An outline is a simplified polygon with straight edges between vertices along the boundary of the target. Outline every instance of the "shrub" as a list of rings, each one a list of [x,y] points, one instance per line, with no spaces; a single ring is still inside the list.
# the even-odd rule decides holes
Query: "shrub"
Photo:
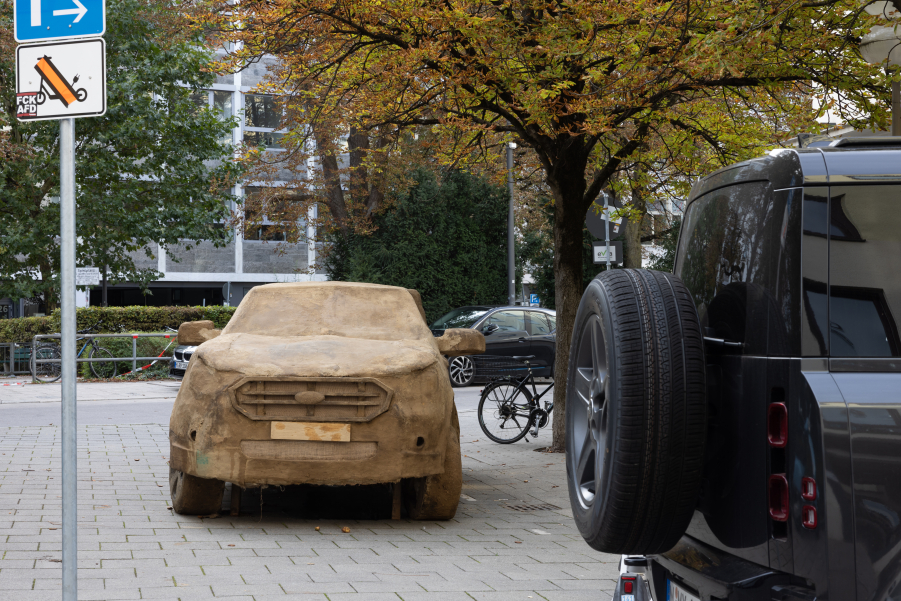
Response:
[[[96,307],[80,308],[75,312],[78,331],[94,327],[91,333],[147,332],[163,332],[167,327],[177,329],[181,323],[188,321],[211,320],[218,329],[226,325],[235,311],[234,307],[213,306],[203,307],[159,307],[133,306],[131,307]],[[30,343],[35,335],[56,333],[60,331],[61,314],[57,308],[50,316],[0,320],[0,343],[9,342]]]

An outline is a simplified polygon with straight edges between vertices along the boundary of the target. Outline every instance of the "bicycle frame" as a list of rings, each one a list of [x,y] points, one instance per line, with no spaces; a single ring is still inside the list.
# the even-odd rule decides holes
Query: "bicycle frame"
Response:
[[[524,386],[531,384],[533,397],[533,400],[537,406],[541,398],[549,391],[553,388],[554,384],[553,382],[539,394],[537,388],[532,370],[531,364],[526,363],[528,370],[528,374],[524,377],[520,379],[513,376],[508,376],[504,378],[498,378],[507,380],[512,384],[516,384],[515,389],[516,392],[520,391]],[[550,410],[554,409],[552,401],[550,404]],[[548,405],[548,401],[545,401],[546,409]]]

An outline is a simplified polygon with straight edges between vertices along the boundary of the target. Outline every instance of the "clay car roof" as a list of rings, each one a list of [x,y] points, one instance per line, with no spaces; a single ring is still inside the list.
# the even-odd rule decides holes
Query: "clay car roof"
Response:
[[[374,340],[427,340],[434,337],[422,319],[414,299],[406,288],[363,283],[341,282],[306,282],[302,283],[280,283],[254,287],[244,299],[223,331],[223,335],[246,334],[287,337],[333,336]]]

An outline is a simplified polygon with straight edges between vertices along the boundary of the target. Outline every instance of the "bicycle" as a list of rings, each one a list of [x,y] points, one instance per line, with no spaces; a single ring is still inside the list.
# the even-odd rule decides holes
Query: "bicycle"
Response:
[[[46,343],[35,348],[32,354],[31,369],[34,380],[47,383],[53,382],[61,378],[61,352],[58,344]],[[88,334],[100,325],[96,324],[89,328],[76,332],[78,334],[86,334],[81,338],[77,338],[76,343],[86,341],[75,357],[80,359],[87,349],[91,348],[88,358],[103,358],[114,359],[113,354],[105,348],[101,347],[95,339]],[[91,372],[96,378],[107,379],[116,377],[118,368],[114,361],[95,362],[89,362]],[[36,363],[41,359],[54,359],[54,362],[44,363]]]
[[[483,389],[478,406],[478,418],[481,429],[489,439],[500,444],[511,444],[525,437],[531,428],[533,438],[538,436],[538,430],[547,426],[553,407],[553,401],[545,401],[542,409],[540,403],[541,398],[554,386],[553,382],[539,394],[530,362],[535,356],[515,356],[511,358],[524,363],[528,371],[527,376],[520,378],[510,376],[493,381]],[[532,392],[527,388],[531,384]]]

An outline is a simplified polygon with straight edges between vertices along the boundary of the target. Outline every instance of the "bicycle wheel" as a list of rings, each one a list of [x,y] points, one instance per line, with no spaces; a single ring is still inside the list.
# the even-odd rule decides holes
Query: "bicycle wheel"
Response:
[[[31,361],[31,369],[34,380],[42,382],[53,382],[57,380],[61,377],[61,362],[47,363],[36,363],[36,360],[53,359],[61,360],[61,354],[59,349],[56,345],[46,344],[37,347],[32,354]]]
[[[531,425],[533,404],[532,395],[526,388],[517,389],[515,384],[508,382],[496,382],[489,385],[483,390],[478,407],[478,418],[481,429],[490,440],[502,444],[510,444],[522,439],[527,433]]]
[[[96,378],[108,379],[117,376],[117,363],[112,362],[90,362],[90,367],[91,371]],[[97,358],[112,359],[113,355],[110,351],[104,348],[95,346],[90,353],[90,358]]]

